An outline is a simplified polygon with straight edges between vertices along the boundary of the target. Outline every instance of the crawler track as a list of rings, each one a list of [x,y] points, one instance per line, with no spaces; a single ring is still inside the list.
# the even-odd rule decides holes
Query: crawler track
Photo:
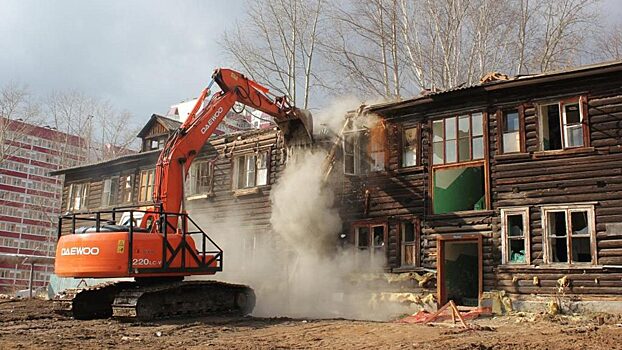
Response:
[[[213,281],[187,281],[152,284],[140,284],[133,282],[102,283],[91,287],[68,290],[54,297],[55,311],[59,313],[79,319],[107,318],[112,317],[121,320],[138,320],[143,321],[168,318],[197,317],[211,315],[245,315],[251,313],[255,304],[255,296],[253,290],[246,286]]]

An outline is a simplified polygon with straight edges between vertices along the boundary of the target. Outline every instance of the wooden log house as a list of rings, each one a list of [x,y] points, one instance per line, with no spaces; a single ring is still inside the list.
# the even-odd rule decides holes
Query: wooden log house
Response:
[[[355,249],[379,253],[387,259],[387,268],[393,272],[436,270],[437,283],[434,291],[441,306],[451,298],[461,305],[476,305],[485,291],[500,290],[519,300],[534,296],[561,296],[577,300],[622,299],[622,61],[550,73],[509,78],[499,75],[477,85],[438,92],[427,92],[409,100],[366,106],[364,118],[382,118],[372,127],[353,127],[344,137],[343,159],[345,178],[341,184],[343,216],[349,228],[348,239]]]

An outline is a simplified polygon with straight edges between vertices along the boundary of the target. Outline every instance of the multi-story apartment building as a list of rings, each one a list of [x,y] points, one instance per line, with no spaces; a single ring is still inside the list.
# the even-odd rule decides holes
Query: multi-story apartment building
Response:
[[[50,171],[57,170],[62,167],[73,166],[85,161],[86,151],[83,139],[54,130],[15,120],[2,119],[3,130],[2,159],[0,159],[0,289],[5,290],[21,289],[27,286],[30,278],[30,264],[23,264],[29,260],[39,262],[34,265],[33,286],[38,287],[46,284],[53,269],[53,260],[33,257],[54,257],[57,216],[76,203],[61,208],[62,178],[49,175]]]

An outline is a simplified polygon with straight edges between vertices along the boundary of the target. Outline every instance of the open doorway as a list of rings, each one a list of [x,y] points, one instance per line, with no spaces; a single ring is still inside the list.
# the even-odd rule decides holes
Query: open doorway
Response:
[[[482,272],[482,239],[481,235],[464,235],[462,236],[439,237],[437,241],[438,254],[437,259],[438,270],[437,289],[439,304],[443,305],[452,299],[457,305],[468,306],[477,306],[483,285]]]

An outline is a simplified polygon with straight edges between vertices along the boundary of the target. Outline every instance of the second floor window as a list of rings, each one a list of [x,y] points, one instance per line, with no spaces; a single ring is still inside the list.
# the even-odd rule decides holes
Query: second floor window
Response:
[[[417,156],[418,134],[416,126],[411,128],[404,128],[402,135],[402,167],[408,167],[417,165]]]
[[[472,113],[474,114],[463,115],[455,117],[451,117],[433,121],[432,125],[433,161],[433,165],[462,162],[483,159],[484,155],[483,118],[482,113]]]
[[[541,150],[560,150],[564,149],[582,147],[586,145],[587,126],[584,120],[585,118],[582,106],[584,103],[582,98],[563,101],[551,104],[544,104],[539,106],[540,140],[540,144]]]
[[[140,176],[139,197],[139,201],[142,202],[150,201],[152,200],[155,178],[155,169],[145,170],[141,171]]]
[[[101,207],[113,206],[117,204],[117,194],[119,186],[119,177],[110,177],[112,178],[107,178],[103,180],[103,185],[101,203]]]
[[[211,193],[213,189],[213,162],[207,161],[195,161],[192,165],[190,170],[188,194],[190,195],[207,194]]]
[[[383,171],[386,167],[386,159],[385,150],[386,146],[385,131],[384,126],[380,125],[369,129],[362,129],[349,131],[344,133],[343,146],[344,173],[350,175],[361,175],[369,173],[371,171]]]
[[[507,110],[502,113],[501,125],[502,129],[502,153],[510,153],[521,152],[521,130],[520,115],[518,110]]]
[[[69,190],[67,200],[67,210],[72,211],[82,210],[87,208],[87,201],[89,189],[89,183],[74,183],[69,186]]]
[[[233,171],[233,189],[237,189],[250,188],[260,186],[267,185],[268,181],[269,151],[262,152],[238,156],[234,158]]]
[[[127,203],[131,203],[132,201],[133,193],[134,175],[130,174],[128,175],[122,176],[119,178],[121,195],[120,198],[122,203],[126,204]]]

